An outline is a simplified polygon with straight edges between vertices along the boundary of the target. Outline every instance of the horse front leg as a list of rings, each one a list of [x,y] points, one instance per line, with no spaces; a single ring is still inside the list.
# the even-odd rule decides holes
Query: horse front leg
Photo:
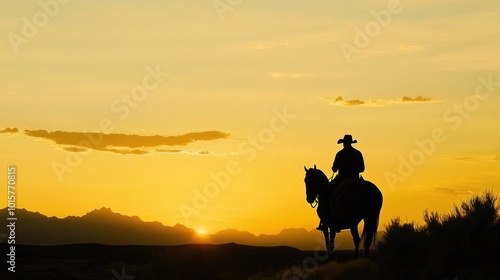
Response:
[[[361,239],[360,238],[357,226],[353,226],[355,227],[351,227],[350,230],[353,240],[355,248],[355,258],[356,260],[359,256],[359,247]]]
[[[333,259],[333,255],[334,245],[333,241],[335,236],[335,232],[330,229],[330,235],[328,229],[328,228],[324,230],[323,231],[323,232],[325,240],[325,247],[327,250],[328,255],[330,260]],[[333,239],[332,236],[331,231],[332,233],[333,231]]]
[[[334,240],[335,240],[336,232],[331,228],[329,228],[329,242],[328,247],[330,260],[332,260],[334,259],[334,255],[333,253],[335,245]]]

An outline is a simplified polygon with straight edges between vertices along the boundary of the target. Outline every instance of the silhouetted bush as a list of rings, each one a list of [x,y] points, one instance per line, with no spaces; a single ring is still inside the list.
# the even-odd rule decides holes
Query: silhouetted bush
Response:
[[[500,260],[500,224],[498,198],[491,192],[486,192],[479,196],[475,196],[455,207],[452,213],[443,215],[433,212],[425,211],[424,216],[425,226],[419,227],[411,223],[401,224],[400,219],[392,220],[386,229],[385,235],[378,248],[381,262],[385,266],[391,266],[397,279],[500,279],[500,271],[498,267]]]
[[[426,234],[425,229],[412,223],[401,224],[400,218],[398,218],[391,221],[386,230],[383,240],[379,243],[378,248],[379,256],[381,263],[385,266],[385,270],[392,271],[399,279],[407,279],[419,272],[419,271],[425,264],[427,255]]]

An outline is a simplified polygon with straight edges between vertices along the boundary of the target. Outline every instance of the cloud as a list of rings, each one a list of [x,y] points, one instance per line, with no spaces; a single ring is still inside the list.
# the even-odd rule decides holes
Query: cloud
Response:
[[[364,103],[366,102],[358,99],[355,100],[349,100],[345,101],[345,104],[348,106],[358,106],[366,104]]]
[[[473,192],[469,190],[465,190],[458,188],[443,186],[434,186],[433,188],[436,193],[439,194],[447,196],[458,196],[469,195],[473,193]]]
[[[459,161],[472,163],[481,162],[491,161],[496,162],[500,162],[500,156],[496,155],[494,156],[464,156],[454,157],[453,160]]]
[[[150,152],[146,150],[136,149],[115,149],[108,148],[100,150],[110,152],[117,153],[125,155],[131,154],[132,155],[143,155],[148,153]]]
[[[158,149],[156,150],[157,152],[170,153],[174,154],[176,153],[180,153],[184,152],[184,150],[178,149]]]
[[[216,153],[209,151],[205,150],[195,151],[188,150],[172,149],[156,149],[156,152],[166,153],[173,154],[181,154],[200,155],[215,155]]]
[[[53,142],[65,150],[71,152],[85,152],[91,150],[110,152],[122,154],[143,155],[152,152],[160,152],[179,153],[184,151],[177,149],[164,149],[165,146],[184,146],[197,141],[210,141],[227,138],[230,134],[219,131],[211,131],[193,132],[180,135],[168,136],[162,136],[158,135],[150,136],[146,136],[130,134],[107,134],[95,132],[76,132],[58,131],[36,130],[25,130],[21,132],[16,128],[8,128],[0,131],[0,133],[22,133],[30,137],[48,140]],[[199,151],[197,152],[187,152],[191,154],[210,155],[209,151]]]
[[[276,78],[281,78],[287,76],[287,74],[279,72],[274,72],[270,73],[270,76]]]
[[[19,132],[19,129],[17,128],[5,128],[4,130],[0,130],[0,133],[15,133]]]
[[[408,97],[409,96],[404,96],[401,101],[404,102],[431,102],[432,100],[432,98],[428,98],[420,96],[418,96],[414,98]]]
[[[470,164],[489,163],[491,164],[500,163],[500,156],[498,155],[466,155],[462,156],[448,157],[443,157],[439,158],[440,160],[451,161],[459,162],[465,164]]]
[[[319,97],[319,99],[328,103],[331,105],[346,107],[366,106],[367,107],[382,107],[390,105],[414,104],[417,103],[427,103],[440,102],[429,97],[418,96],[414,98],[406,96],[403,96],[402,98],[391,100],[376,99],[366,100],[355,99],[349,100],[345,99],[341,96],[333,98],[331,97]]]
[[[63,149],[70,152],[83,152],[88,151],[88,150],[84,148],[77,147],[71,146],[73,147],[64,147]]]
[[[141,147],[150,147],[166,145],[168,146],[181,145],[186,145],[192,142],[203,140],[215,140],[221,138],[225,138],[229,136],[229,134],[218,131],[214,131],[194,132],[176,136],[148,136],[121,134],[107,134],[91,132],[71,132],[59,131],[51,132],[44,130],[25,130],[24,133],[29,136],[48,139],[53,141],[58,144],[69,145],[82,146],[82,141],[92,142],[93,145],[97,147],[102,147],[113,146],[134,148]]]
[[[480,158],[477,157],[469,156],[462,156],[458,157],[455,157],[454,160],[461,161],[476,161]]]
[[[413,52],[422,51],[424,49],[423,47],[419,45],[407,44],[403,44],[398,46],[401,51],[409,52]]]
[[[258,44],[254,45],[247,48],[259,50],[266,49],[271,49],[272,47],[271,45]]]
[[[248,47],[250,49],[258,50],[262,50],[271,49],[277,47],[284,47],[289,46],[289,42],[280,42],[278,43],[267,43],[269,44],[258,43]]]
[[[315,76],[312,74],[294,73],[292,74],[288,73],[276,72],[271,72],[269,75],[274,78],[298,78],[311,77]]]

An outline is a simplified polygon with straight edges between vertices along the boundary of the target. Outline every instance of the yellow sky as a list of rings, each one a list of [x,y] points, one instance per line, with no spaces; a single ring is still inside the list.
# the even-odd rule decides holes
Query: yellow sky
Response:
[[[500,96],[500,3],[494,1],[362,1],[354,4],[341,1],[181,1],[146,1],[46,1],[19,1],[0,4],[0,34],[4,35],[0,43],[0,152],[3,178],[7,178],[7,166],[18,167],[17,206],[52,216],[82,215],[96,208],[110,207],[113,211],[171,225],[178,223],[210,233],[231,227],[256,233],[278,233],[282,228],[303,227],[312,230],[317,224],[316,212],[305,202],[304,167],[315,164],[330,177],[332,160],[341,146],[335,142],[345,134],[352,134],[366,161],[364,177],[379,186],[384,195],[381,225],[396,217],[421,222],[422,210],[448,211],[454,203],[487,189],[499,190],[500,176]],[[5,192],[1,192],[0,207],[8,205]]]

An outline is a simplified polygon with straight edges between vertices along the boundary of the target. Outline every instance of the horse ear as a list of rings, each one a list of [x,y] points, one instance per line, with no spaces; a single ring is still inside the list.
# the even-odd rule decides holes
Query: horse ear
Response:
[[[314,169],[316,169],[316,164],[314,164]]]
[[[305,165],[304,164],[304,169],[307,173],[307,169]]]

